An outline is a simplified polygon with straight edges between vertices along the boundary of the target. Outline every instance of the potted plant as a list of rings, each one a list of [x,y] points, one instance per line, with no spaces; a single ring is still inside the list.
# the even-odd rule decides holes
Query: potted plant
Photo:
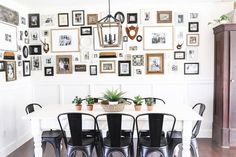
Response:
[[[76,110],[81,110],[82,108],[82,104],[81,104],[83,100],[80,98],[79,99],[77,95],[73,100],[72,103],[76,105],[75,106]]]
[[[88,95],[85,100],[86,100],[87,104],[87,110],[92,111],[93,110],[93,106],[95,101],[94,102],[94,98],[93,98],[89,95]]]
[[[212,25],[222,24],[229,23],[231,19],[230,19],[229,15],[223,14],[225,15],[221,15],[218,19],[214,19],[213,22],[209,22],[208,25],[214,24]]]
[[[149,98],[145,100],[146,106],[147,104],[147,109],[148,111],[152,111],[153,110],[154,100],[151,98]]]
[[[119,104],[118,103],[118,101],[123,97],[121,96],[125,93],[121,91],[116,90],[118,89],[114,90],[113,89],[111,90],[107,89],[105,93],[104,92],[104,97],[108,102],[109,100],[109,105]]]
[[[143,102],[142,99],[143,98],[139,95],[137,96],[135,96],[133,100],[134,105],[135,109],[135,111],[140,111],[141,110],[141,106]]]

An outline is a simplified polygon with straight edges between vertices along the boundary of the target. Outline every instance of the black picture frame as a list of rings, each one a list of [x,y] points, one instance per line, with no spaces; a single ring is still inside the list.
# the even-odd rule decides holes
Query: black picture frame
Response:
[[[44,67],[44,75],[47,76],[54,76],[54,68],[52,67]]]
[[[122,25],[124,23],[125,19],[125,17],[123,13],[119,11],[120,12],[117,12],[115,13],[114,18],[120,21]]]
[[[118,61],[118,75],[121,76],[131,76],[131,61]]]
[[[199,22],[189,22],[188,25],[188,31],[191,32],[199,32]]]
[[[128,42],[128,36],[123,36],[123,42]]]
[[[87,67],[86,64],[82,64],[78,65],[74,65],[75,72],[86,72]]]
[[[14,61],[6,61],[5,64],[5,69],[6,79],[7,83],[9,81],[15,81],[17,77],[16,72],[16,62]]]
[[[30,61],[23,61],[23,76],[30,76],[31,74]]]
[[[61,27],[68,27],[69,25],[69,16],[68,18],[69,14],[67,13],[58,13],[58,26]]]
[[[73,10],[72,13],[72,26],[80,26],[85,24],[85,17],[84,10]]]
[[[92,35],[92,27],[88,26],[89,27],[81,27],[80,30],[80,35],[83,36],[88,35]]]
[[[40,14],[36,13],[34,14],[28,14],[28,24],[29,28],[36,28],[40,27]]]
[[[40,45],[30,45],[29,47],[29,51],[30,55],[41,55],[42,53],[42,46]]]
[[[5,61],[0,61],[0,72],[5,71]]]
[[[177,60],[184,60],[185,58],[185,51],[175,51],[174,54],[174,59]]]
[[[141,42],[143,38],[141,35],[138,35],[136,38],[137,42]]]
[[[138,21],[138,14],[136,13],[127,13],[127,23],[130,24],[136,24]]]
[[[27,46],[23,46],[22,53],[23,53],[23,57],[26,58],[28,57],[29,53],[29,51]]]
[[[199,73],[199,63],[184,63],[184,75],[198,75]]]
[[[97,65],[90,65],[90,75],[97,75]]]

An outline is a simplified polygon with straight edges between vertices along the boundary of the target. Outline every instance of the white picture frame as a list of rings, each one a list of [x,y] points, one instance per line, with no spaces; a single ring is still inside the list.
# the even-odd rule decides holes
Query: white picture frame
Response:
[[[55,56],[53,55],[43,55],[43,65],[46,66],[51,66],[55,65]]]
[[[176,12],[174,15],[174,22],[175,26],[186,26],[186,25],[188,21],[187,13],[185,12]]]
[[[29,38],[30,44],[39,44],[40,42],[40,29],[29,29]]]
[[[40,18],[41,22],[41,26],[45,26],[46,27],[51,26],[55,26],[57,22],[56,19],[57,21],[56,15],[55,14],[51,14],[49,15],[40,15],[41,17]]]
[[[153,24],[154,22],[154,16],[155,18],[154,14],[155,12],[151,9],[140,9],[140,23],[144,25]]]
[[[40,55],[33,55],[35,56],[31,56],[31,70],[34,71],[38,71],[42,70],[42,60]]]
[[[198,48],[196,47],[188,47],[186,53],[186,60],[191,61],[197,61],[198,59]]]
[[[0,50],[7,51],[12,51],[16,52],[18,48],[17,47],[17,30],[16,26],[14,26],[0,22]]]

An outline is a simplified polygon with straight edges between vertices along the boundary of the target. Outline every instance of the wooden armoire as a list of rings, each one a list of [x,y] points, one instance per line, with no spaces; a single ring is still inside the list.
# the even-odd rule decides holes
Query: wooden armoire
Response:
[[[214,28],[214,47],[215,51],[214,66],[214,100],[213,121],[213,127],[212,134],[213,142],[222,147],[236,147],[236,24],[223,24],[225,25],[220,25]]]

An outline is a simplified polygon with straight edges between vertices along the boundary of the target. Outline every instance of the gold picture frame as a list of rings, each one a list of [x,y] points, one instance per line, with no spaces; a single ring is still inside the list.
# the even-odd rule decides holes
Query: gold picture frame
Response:
[[[116,71],[116,65],[115,60],[100,60],[100,73],[115,73]]]
[[[98,14],[87,14],[87,25],[96,25],[98,21]]]
[[[146,54],[146,74],[164,74],[164,54],[162,53],[150,53]]]
[[[172,11],[157,11],[157,23],[172,23]]]
[[[57,74],[72,74],[72,55],[56,55],[56,70]]]

